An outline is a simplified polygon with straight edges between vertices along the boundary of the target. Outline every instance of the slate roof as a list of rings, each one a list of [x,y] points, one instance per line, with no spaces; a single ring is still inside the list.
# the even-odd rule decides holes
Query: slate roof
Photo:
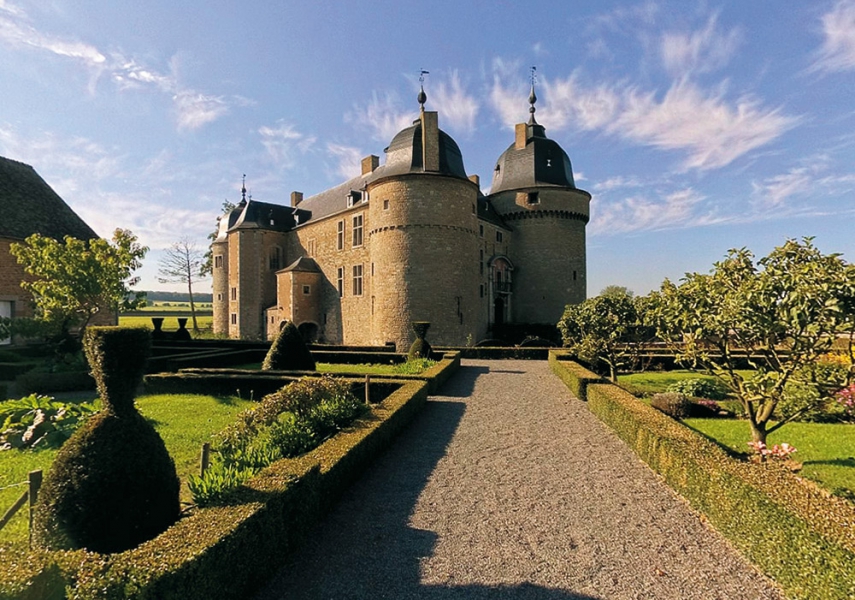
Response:
[[[566,153],[557,142],[546,137],[544,126],[530,122],[527,126],[525,147],[517,150],[513,142],[497,160],[492,183],[491,195],[502,191],[541,187],[576,188],[570,160]]]
[[[60,240],[66,235],[85,240],[99,237],[51,188],[30,165],[2,157],[0,157],[0,237],[19,239],[23,239],[35,233]]]
[[[320,273],[321,270],[316,261],[310,257],[302,256],[287,267],[278,272],[311,272]]]

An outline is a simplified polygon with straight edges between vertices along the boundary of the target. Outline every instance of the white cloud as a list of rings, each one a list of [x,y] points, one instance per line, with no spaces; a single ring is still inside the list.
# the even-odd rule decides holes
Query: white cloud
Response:
[[[717,27],[717,15],[712,15],[704,28],[693,32],[672,32],[664,34],[661,39],[660,50],[663,63],[667,71],[674,76],[680,77],[693,73],[702,73],[714,71],[724,67],[735,53],[741,41],[742,36],[738,29],[733,29],[727,33],[720,32]]]
[[[617,189],[642,187],[647,185],[637,178],[633,177],[615,176],[594,184],[592,189],[596,192],[605,192]]]
[[[810,190],[814,176],[812,170],[806,167],[793,168],[785,174],[778,175],[765,179],[762,183],[752,182],[753,194],[763,209],[779,208],[789,197],[807,193]]]
[[[599,198],[592,205],[592,216],[589,230],[592,235],[605,235],[643,231],[649,231],[686,228],[714,224],[724,220],[715,216],[705,206],[706,197],[690,187],[667,194],[661,198],[652,199],[642,195],[628,197],[614,203]]]
[[[442,121],[439,126],[444,127],[443,122],[448,123],[449,129],[468,135],[474,132],[479,105],[475,97],[467,93],[460,79],[459,72],[455,69],[450,74],[447,82],[440,80],[431,86],[428,102],[434,104],[439,112]]]
[[[785,115],[778,109],[764,107],[758,100],[745,95],[734,102],[726,99],[724,86],[714,92],[704,90],[685,78],[676,81],[661,98],[655,91],[644,91],[625,82],[602,83],[588,87],[580,83],[578,74],[574,73],[564,79],[544,80],[538,92],[537,120],[551,130],[573,129],[602,132],[638,144],[685,154],[681,169],[707,170],[723,167],[749,152],[767,144],[798,124],[799,118]],[[500,74],[495,74],[490,103],[509,127],[524,118],[522,85],[507,85]]]
[[[824,41],[810,70],[829,72],[855,70],[855,0],[840,0],[832,10],[821,17]]]
[[[411,125],[417,113],[416,107],[410,110],[401,108],[401,102],[399,96],[393,92],[388,92],[381,95],[374,91],[371,101],[364,107],[356,105],[353,110],[345,115],[345,122],[351,123],[358,129],[367,130],[373,139],[382,143],[388,143],[401,130]]]
[[[364,156],[359,148],[333,143],[327,143],[327,152],[338,162],[334,173],[347,181],[361,174],[361,158]]]
[[[0,11],[2,11],[12,15],[21,17],[25,15],[24,11],[19,7],[11,3],[6,0],[0,0]]]
[[[96,67],[105,63],[106,57],[94,47],[79,41],[67,40],[41,33],[31,26],[16,19],[0,15],[0,40],[14,47],[26,46],[47,51],[59,56],[77,59],[91,67]],[[22,17],[24,13],[4,7],[5,12],[14,17]]]
[[[173,100],[179,129],[196,129],[221,117],[228,113],[228,104],[223,98],[203,94],[189,90],[181,90],[173,96]]]
[[[304,154],[309,151],[316,141],[315,136],[307,136],[297,131],[293,125],[280,120],[275,127],[263,126],[257,130],[261,137],[261,142],[268,154],[280,168],[287,169],[294,167],[296,163],[296,153]]]

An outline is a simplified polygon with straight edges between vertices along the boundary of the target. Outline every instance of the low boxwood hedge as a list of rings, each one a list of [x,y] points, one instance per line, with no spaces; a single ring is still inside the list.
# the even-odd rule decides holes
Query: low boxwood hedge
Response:
[[[593,383],[601,383],[605,381],[602,377],[577,363],[570,360],[570,354],[566,351],[556,351],[554,350],[549,352],[549,357],[548,359],[551,370],[560,378],[576,397],[584,401],[587,401],[587,386]]]
[[[421,380],[405,384],[353,425],[302,457],[277,461],[259,473],[233,494],[225,505],[195,510],[160,536],[132,550],[112,555],[104,555],[83,551],[30,554],[25,560],[11,561],[0,585],[0,599],[23,598],[57,598],[106,600],[129,598],[167,600],[206,600],[212,598],[245,598],[264,583],[281,564],[283,555],[298,545],[312,525],[415,415],[427,399],[427,384]]]
[[[855,506],[798,477],[781,465],[740,462],[728,456],[722,448],[649,406],[615,385],[589,382],[586,389],[588,407],[697,510],[750,560],[779,583],[790,597],[818,600],[855,598]]]

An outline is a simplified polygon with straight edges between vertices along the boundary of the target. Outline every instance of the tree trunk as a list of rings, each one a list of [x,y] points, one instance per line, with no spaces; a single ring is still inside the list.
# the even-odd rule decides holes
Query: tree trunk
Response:
[[[753,442],[761,442],[766,445],[767,432],[766,429],[766,423],[756,423],[750,420],[751,433]]]
[[[198,334],[198,328],[195,307],[192,290],[192,283],[188,281],[188,290],[190,305],[192,321],[193,332]]]
[[[612,382],[612,383],[616,384],[618,383],[617,370],[613,364],[609,364],[610,372],[610,378]]]

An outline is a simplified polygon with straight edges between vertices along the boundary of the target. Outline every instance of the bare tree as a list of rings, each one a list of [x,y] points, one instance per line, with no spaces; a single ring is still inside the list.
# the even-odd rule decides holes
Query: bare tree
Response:
[[[187,285],[191,311],[193,331],[198,333],[198,329],[192,285],[205,278],[202,269],[205,261],[203,252],[197,248],[194,243],[185,238],[173,244],[166,250],[164,255],[159,262],[158,279],[159,283],[183,283]]]

